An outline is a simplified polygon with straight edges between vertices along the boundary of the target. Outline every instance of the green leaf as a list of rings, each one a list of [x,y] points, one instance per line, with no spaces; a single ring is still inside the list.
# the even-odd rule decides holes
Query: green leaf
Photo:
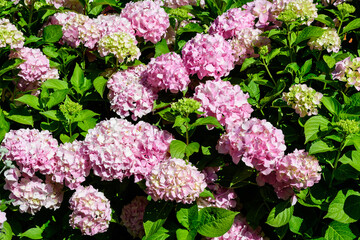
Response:
[[[267,93],[260,101],[260,105],[264,106],[265,105],[269,102],[273,100],[282,93],[286,86],[285,82],[282,80],[280,81],[278,81],[276,86],[275,87],[272,91]]]
[[[176,239],[179,240],[192,240],[196,238],[194,237],[198,234],[197,233],[195,230],[191,231],[189,231],[185,229],[180,228],[176,230]]]
[[[0,107],[0,142],[1,142],[5,135],[10,129],[10,124],[5,118],[5,116],[3,111]]]
[[[350,98],[350,106],[360,106],[360,91],[359,93],[353,94]]]
[[[203,189],[205,190],[201,193],[200,193],[199,197],[205,198],[210,197],[213,199],[215,199],[215,198],[212,192],[206,189]]]
[[[316,20],[323,23],[328,26],[333,28],[334,26],[335,28],[335,24],[332,19],[328,16],[324,14],[319,14],[317,18],[314,20]]]
[[[231,227],[234,221],[235,216],[239,213],[228,210],[220,208],[212,207],[207,207],[202,209],[201,209],[199,213],[199,220],[198,233],[206,237],[217,237],[221,236],[227,232]]]
[[[53,120],[57,121],[61,121],[66,120],[62,113],[58,110],[52,110],[48,111],[42,112],[39,113],[46,117]]]
[[[254,170],[250,168],[246,167],[242,167],[237,170],[232,179],[230,185],[230,187],[235,187],[235,186],[251,176],[254,172]]]
[[[191,23],[189,23],[185,26],[178,29],[176,33],[178,36],[184,33],[192,32],[201,33],[205,30],[199,25],[200,24],[189,22]]]
[[[103,98],[103,94],[105,90],[105,86],[106,86],[108,80],[107,80],[102,76],[100,76],[96,78],[93,83],[95,90],[99,93],[102,98]]]
[[[3,224],[3,227],[1,231],[0,232],[0,239],[3,240],[11,240],[13,235],[14,235],[14,234],[10,225],[6,220]]]
[[[192,205],[186,204],[180,204],[177,206],[176,215],[177,219],[182,226],[189,230],[194,229],[196,229],[198,224],[198,208],[196,204],[190,204]]]
[[[97,122],[98,121],[94,118],[89,118],[81,122],[78,122],[78,127],[82,130],[86,132],[90,129],[94,128]]]
[[[327,55],[323,55],[323,58],[326,63],[330,69],[334,67],[336,63],[335,57],[334,59],[332,56]]]
[[[312,144],[309,150],[309,154],[314,154],[333,151],[337,150],[333,147],[335,146],[330,146],[325,142],[320,140],[313,143]]]
[[[16,67],[20,65],[20,64],[24,62],[25,61],[17,58],[13,59],[7,61],[1,66],[0,75],[1,76],[5,73],[9,71],[18,68]]]
[[[360,151],[350,151],[346,153],[338,160],[344,164],[348,164],[358,171],[360,171]]]
[[[329,97],[323,97],[322,96],[321,101],[328,110],[331,113],[336,116],[338,116],[340,113],[341,109],[341,105],[335,98]]]
[[[54,92],[50,95],[49,99],[46,105],[49,108],[47,109],[51,109],[54,106],[64,101],[65,98],[69,91],[69,89],[65,89],[61,90],[58,90]]]
[[[58,42],[62,37],[63,36],[62,27],[61,25],[49,25],[45,27],[43,31],[43,38],[45,42],[52,43]]]
[[[208,117],[202,118],[198,118],[194,123],[190,125],[190,129],[192,129],[198,126],[205,125],[213,125],[217,127],[217,128],[224,129],[222,126],[215,117],[209,116]]]
[[[211,151],[210,150],[211,146],[201,146],[201,150],[203,155],[211,155]]]
[[[190,144],[186,146],[185,152],[188,157],[192,155],[193,153],[198,152],[199,152],[200,144],[197,142],[194,142],[190,143]]]
[[[348,164],[343,164],[341,165],[335,169],[335,173],[334,175],[335,179],[336,179],[340,181],[344,181],[348,179],[355,179],[360,174],[359,171],[358,171],[350,165]]]
[[[33,116],[29,113],[27,109],[23,108],[15,108],[17,109],[12,109],[6,117],[11,120],[19,123],[27,125],[31,125],[33,127],[34,122],[33,120]]]
[[[308,26],[310,27],[307,27],[300,32],[295,43],[295,44],[299,44],[301,42],[309,39],[312,38],[320,37],[323,33],[325,30],[320,27],[312,26]]]
[[[360,28],[360,19],[358,18],[355,19],[348,24],[347,25],[347,26],[343,28],[343,32],[341,33],[345,33],[355,29]]]
[[[295,216],[293,215],[290,220],[289,223],[289,227],[290,231],[292,231],[294,233],[298,234],[302,235],[301,234],[300,230],[302,225],[304,221],[304,219],[300,217]]]
[[[307,120],[307,121],[304,126],[305,140],[305,144],[310,141],[316,140],[319,136],[318,137],[320,131],[327,131],[329,128],[330,122],[325,118],[321,116],[314,116]]]
[[[250,58],[246,58],[243,63],[241,67],[240,72],[244,71],[245,70],[257,61],[255,58],[251,57]]]
[[[60,55],[57,52],[57,48],[56,48],[52,46],[47,46],[42,49],[42,50],[45,55],[51,58],[56,58]]]
[[[184,123],[183,118],[180,117],[182,116],[177,116],[177,117],[172,113],[171,108],[166,108],[157,113],[158,114],[159,114],[161,118],[169,122],[175,122],[177,118],[178,119],[176,124],[174,124],[174,127],[177,126],[183,127],[182,123]],[[180,123],[178,122],[181,122],[181,125]]]
[[[46,87],[44,88],[59,90],[68,89],[68,83],[64,81],[56,79],[50,79],[46,81],[41,85],[42,88]]]
[[[26,237],[32,239],[43,239],[42,234],[43,230],[41,228],[37,227],[33,228],[31,228],[24,232],[25,233],[20,233],[18,236],[21,238]]]
[[[324,218],[330,218],[336,221],[343,223],[352,223],[357,221],[359,219],[354,219],[353,217],[348,215],[344,210],[349,208],[345,207],[345,203],[348,197],[353,196],[360,196],[360,193],[353,190],[348,190],[342,189],[344,190],[340,190],[335,198],[330,204],[328,210],[328,212]],[[354,205],[350,203],[350,206]]]
[[[81,94],[82,96],[92,85],[91,80],[88,79],[84,77],[84,75],[83,71],[77,63],[76,64],[71,80],[70,80],[76,92]]]
[[[87,109],[80,111],[73,120],[73,122],[81,122],[85,120],[93,117],[99,115],[99,114]]]
[[[30,94],[25,94],[27,95],[24,95],[19,98],[15,99],[17,101],[28,105],[33,108],[37,110],[40,110],[40,105],[38,97],[35,96]]]
[[[173,206],[172,202],[159,201],[153,202],[155,201],[150,201],[145,210],[143,221],[144,228],[146,236],[150,236],[156,233],[162,226],[165,222],[169,214],[172,210]]]
[[[165,38],[163,39],[157,43],[155,45],[155,56],[154,56],[155,58],[162,55],[170,52],[170,51],[166,42],[166,39]]]
[[[183,159],[183,158],[185,155],[185,150],[187,146],[183,141],[177,140],[173,140],[170,144],[170,151],[171,157],[176,158]]]
[[[160,227],[155,233],[149,236],[145,236],[143,239],[144,240],[164,240],[169,239],[169,235],[170,236],[168,233],[170,232],[168,230],[162,227]]]
[[[94,7],[100,5],[106,5],[115,6],[117,5],[115,0],[94,0],[92,3],[92,7]]]
[[[308,59],[300,69],[300,72],[301,76],[305,76],[306,74],[310,72],[312,65],[312,59]]]
[[[325,233],[324,239],[327,240],[351,240],[355,239],[356,236],[353,234],[350,228],[349,224],[346,224],[335,221],[334,221],[329,224],[327,229]]]
[[[271,226],[277,228],[283,226],[289,222],[293,214],[294,208],[294,206],[291,206],[289,202],[281,202],[275,206],[271,211],[268,216],[266,223]]]
[[[55,122],[53,121],[49,123],[45,122],[41,122],[40,126],[42,130],[47,130],[52,132],[56,131],[59,127],[60,126],[59,122]]]

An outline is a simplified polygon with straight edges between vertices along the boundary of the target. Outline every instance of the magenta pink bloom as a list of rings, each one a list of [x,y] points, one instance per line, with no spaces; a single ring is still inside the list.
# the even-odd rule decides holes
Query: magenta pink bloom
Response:
[[[219,78],[228,75],[234,67],[234,60],[233,51],[230,44],[221,36],[217,34],[213,35],[203,34],[198,33],[196,36],[186,43],[182,50],[182,53],[184,64],[190,74],[197,74],[198,78],[201,79],[208,76],[209,77]]]
[[[241,160],[248,166],[256,169],[265,175],[269,174],[275,170],[277,159],[282,158],[286,148],[284,139],[284,135],[281,130],[277,129],[270,123],[265,120],[261,120],[256,118],[253,118],[233,128],[221,137],[216,147],[219,153],[231,155],[234,163],[237,164]]]
[[[88,235],[92,236],[96,234],[106,232],[109,226],[109,223],[111,219],[111,214],[110,201],[105,197],[103,193],[95,189],[91,186],[84,187],[80,185],[72,196],[69,201],[70,205],[70,209],[74,211],[70,215],[69,223],[72,228],[79,228],[83,235]]]
[[[55,161],[54,157],[56,153],[58,147],[58,143],[56,139],[54,139],[49,131],[40,131],[36,129],[20,129],[18,130],[11,130],[6,134],[4,139],[1,145],[9,150],[5,157],[8,159],[16,162],[20,169],[20,171],[31,177],[36,173],[34,172],[39,172],[45,175],[47,174],[51,174],[53,171]]]
[[[6,215],[6,213],[1,211],[0,212],[0,230],[4,229],[3,228],[3,225],[6,220],[7,220]]]
[[[154,167],[149,175],[146,180],[146,185],[147,187],[146,192],[151,196],[154,201],[161,199],[167,201],[172,201],[181,202],[185,204],[189,204],[196,200],[199,196],[204,190],[206,186],[205,177],[197,168],[190,163],[187,164],[183,159],[170,158],[162,162]]]
[[[201,197],[197,199],[197,204],[199,208],[210,207],[214,207],[227,209],[231,209],[235,208],[237,203],[236,200],[237,196],[234,190],[232,189],[223,187],[218,184],[211,184],[207,186],[211,191],[213,193],[215,200],[211,197]]]
[[[145,234],[143,224],[143,219],[145,211],[145,209],[148,204],[146,197],[142,196],[136,196],[130,203],[124,206],[121,212],[120,219],[121,217],[121,223],[126,227],[128,232],[132,235],[133,238],[142,238]]]
[[[217,17],[211,25],[209,29],[209,34],[220,34],[223,38],[228,39],[233,37],[238,34],[241,29],[248,28],[253,28],[255,24],[255,16],[249,11],[238,8],[233,8],[228,10],[228,11]]]
[[[250,2],[245,5],[244,8],[252,13],[258,20],[255,26],[258,28],[264,28],[268,26],[270,22],[273,22],[277,19],[273,16],[272,11],[273,5],[270,1],[264,0],[256,0],[251,2]]]
[[[153,88],[158,91],[163,90],[169,90],[174,93],[185,90],[190,82],[189,75],[185,67],[180,55],[170,52],[171,53],[164,54],[156,58],[152,58],[145,71],[144,72],[144,79],[147,84]]]
[[[154,102],[157,98],[157,94],[152,89],[143,84],[143,81],[141,77],[143,73],[147,66],[141,65],[137,65],[139,66],[122,71],[116,73],[111,76],[107,83],[107,86],[109,90],[108,99],[110,100],[111,108],[114,111],[121,117],[124,118],[131,114],[132,120],[137,120],[138,117],[142,117],[152,111]]]
[[[168,27],[170,26],[169,19],[168,15],[162,7],[161,9],[162,2],[158,1],[144,0],[145,1],[131,2],[127,3],[121,13],[121,17],[128,19],[131,23],[136,32],[136,36],[143,37],[147,41],[151,41],[152,43],[156,43],[161,40],[162,36],[164,36]]]
[[[71,143],[67,143],[60,145],[56,153],[55,159],[55,163],[52,178],[52,180],[56,182],[61,183],[65,182],[66,186],[73,190],[77,188],[81,183],[85,181],[86,176],[88,176],[91,168],[89,158],[84,151],[83,142],[75,141]]]
[[[100,39],[103,37],[112,33],[119,32],[124,32],[129,34],[135,36],[135,31],[132,26],[130,21],[126,18],[122,17],[118,14],[112,14],[104,15],[102,14],[98,16],[97,17],[94,21],[97,26],[99,31],[100,31],[101,35]]]
[[[202,105],[199,109],[199,111],[204,112],[204,116],[211,116],[216,117],[219,122],[224,126],[231,128],[235,125],[237,125],[246,120],[249,119],[253,110],[247,100],[249,96],[246,92],[246,94],[240,89],[239,85],[233,85],[227,81],[216,80],[214,81],[206,81],[205,84],[202,83],[195,88],[194,99],[200,102]]]
[[[22,213],[26,212],[33,215],[37,212],[43,207],[55,210],[59,208],[61,204],[63,197],[62,185],[53,183],[47,178],[45,183],[39,178],[35,176],[31,177],[26,176],[21,174],[17,168],[13,168],[8,170],[4,172],[5,178],[5,184],[4,189],[11,192],[9,198],[15,200],[11,203],[15,206],[19,206],[19,211]]]

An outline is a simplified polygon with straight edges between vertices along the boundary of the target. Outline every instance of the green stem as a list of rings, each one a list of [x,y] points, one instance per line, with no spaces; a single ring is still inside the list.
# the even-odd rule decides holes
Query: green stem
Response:
[[[340,35],[340,31],[342,26],[343,20],[342,18],[340,21],[339,27],[337,33],[339,35]]]
[[[31,1],[30,4],[30,10],[28,23],[27,25],[30,36],[31,34],[31,26],[33,14],[33,1]]]
[[[267,65],[264,60],[263,58],[262,60],[263,64],[267,72],[274,84],[276,87],[276,83],[271,73],[270,72],[270,71]]]
[[[329,186],[330,189],[332,186],[332,185],[334,178],[335,172],[337,168],[341,153],[344,147],[345,139],[343,139],[343,141],[341,143],[340,147],[338,149],[337,155],[335,160],[334,167],[332,172],[330,181]]]
[[[72,129],[71,124],[72,126],[71,120],[68,120],[69,125],[69,129],[70,139],[72,136]]]

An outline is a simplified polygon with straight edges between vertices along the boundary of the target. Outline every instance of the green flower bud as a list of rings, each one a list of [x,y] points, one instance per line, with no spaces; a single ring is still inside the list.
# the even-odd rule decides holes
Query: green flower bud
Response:
[[[360,131],[360,122],[352,119],[341,119],[341,120],[335,123],[335,126],[339,127],[344,133],[348,135],[353,134],[359,133]]]
[[[356,9],[355,7],[351,5],[346,3],[341,3],[343,4],[340,4],[337,6],[338,10],[344,14],[345,15],[354,13]]]
[[[64,103],[65,104],[60,105],[59,109],[64,115],[67,119],[71,119],[75,117],[81,110],[82,112],[82,105],[81,105],[78,103],[74,102],[69,98],[67,97]]]
[[[193,99],[187,98],[182,98],[184,99],[180,99],[178,102],[174,103],[171,104],[171,108],[176,111],[177,111],[181,114],[186,116],[187,115],[194,112],[201,107],[201,103]]]

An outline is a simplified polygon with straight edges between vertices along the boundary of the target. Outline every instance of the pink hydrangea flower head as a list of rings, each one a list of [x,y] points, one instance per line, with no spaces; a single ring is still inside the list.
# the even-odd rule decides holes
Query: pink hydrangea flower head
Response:
[[[229,231],[224,234],[224,235],[219,237],[211,238],[213,240],[264,240],[264,239],[261,235],[260,229],[254,230],[249,226],[244,218],[240,217],[235,217],[234,222],[232,226]]]
[[[217,34],[221,35],[225,39],[231,38],[237,34],[241,29],[248,28],[253,28],[255,24],[255,16],[251,12],[247,10],[243,10],[239,8],[232,8],[216,18],[209,28],[209,34]]]
[[[129,34],[135,36],[135,31],[132,27],[131,22],[127,19],[122,17],[121,18],[119,14],[110,14],[106,15],[102,14],[95,19],[94,20],[101,34],[101,38],[112,33],[119,32],[124,32]]]
[[[239,33],[233,38],[229,40],[233,50],[236,64],[241,65],[244,61],[246,58],[255,57],[259,57],[259,56],[255,51],[255,47],[259,48],[262,46],[268,46],[269,49],[270,47],[270,39],[266,37],[260,35],[264,32],[259,29],[246,28],[239,31]]]
[[[204,84],[202,83],[195,88],[194,99],[200,102],[202,105],[199,109],[199,111],[204,112],[204,116],[211,116],[216,117],[220,124],[228,128],[232,128],[233,126],[238,124],[250,118],[251,114],[253,110],[247,100],[249,97],[249,95],[244,93],[243,92],[238,85],[233,85],[227,81],[216,80],[214,81],[206,81]]]
[[[169,90],[174,93],[185,90],[190,82],[190,79],[187,70],[184,65],[183,61],[179,55],[171,52],[171,53],[164,54],[156,58],[152,58],[145,71],[144,72],[144,81],[150,86],[158,91],[163,90]]]
[[[235,208],[237,203],[236,200],[237,196],[234,190],[232,189],[223,187],[218,184],[208,184],[208,187],[214,195],[215,199],[211,197],[201,197],[196,200],[198,205],[199,209],[206,207],[214,207],[227,209],[231,209]]]
[[[145,1],[131,2],[127,3],[121,13],[121,17],[127,18],[131,23],[136,32],[136,36],[143,37],[147,41],[151,41],[152,43],[156,43],[161,40],[162,36],[165,35],[167,28],[170,26],[169,17],[163,8],[161,8],[162,2],[158,1],[144,0]]]
[[[127,229],[127,231],[131,234],[133,238],[142,238],[145,234],[143,224],[143,219],[145,211],[145,209],[148,204],[146,197],[142,196],[136,196],[131,202],[123,207],[120,217],[121,218],[121,222]]]
[[[171,8],[179,8],[179,7],[188,5],[197,6],[197,0],[164,0],[164,6]],[[205,2],[204,0],[200,0],[200,6],[203,7],[205,6]]]
[[[309,87],[308,88],[306,84],[298,84],[291,86],[288,93],[283,92],[283,100],[287,102],[287,104],[292,106],[293,109],[302,117],[306,116],[317,115],[318,112],[317,107],[321,107],[321,99],[323,96],[320,92],[316,92],[313,88]]]
[[[182,50],[182,53],[184,64],[190,74],[197,74],[198,78],[202,79],[207,76],[218,78],[228,75],[234,67],[234,60],[233,51],[230,44],[222,37],[217,34],[213,35],[203,34],[197,34],[196,36],[186,43]]]
[[[58,143],[56,139],[54,139],[49,131],[40,131],[36,129],[21,129],[17,130],[10,130],[5,136],[3,141],[1,145],[9,150],[5,155],[6,158],[10,160],[15,161],[19,167],[21,172],[26,174],[27,176],[32,177],[37,171],[44,175],[53,173],[54,161],[54,157],[56,153],[58,147]]]
[[[147,187],[146,192],[151,196],[154,201],[161,199],[167,201],[172,201],[181,202],[185,204],[189,204],[196,200],[199,196],[204,190],[206,186],[205,178],[203,174],[197,170],[197,168],[189,163],[188,164],[182,159],[171,158],[164,161],[157,165],[153,168],[151,173],[148,177],[146,181],[146,185]]]
[[[6,213],[1,211],[0,212],[0,231],[3,227],[3,225],[6,220],[7,220],[6,215]]]
[[[323,0],[321,1],[324,6],[328,6],[332,4],[332,5],[336,6],[342,3],[346,2],[346,0]]]
[[[9,198],[15,201],[11,203],[15,206],[19,206],[19,211],[22,213],[26,212],[33,215],[37,212],[43,207],[55,210],[59,208],[61,204],[63,197],[62,185],[53,183],[47,179],[45,183],[39,178],[35,176],[31,177],[25,176],[21,177],[20,170],[16,169],[10,169],[5,172],[5,185],[4,189],[12,191]]]
[[[258,20],[255,26],[259,28],[264,28],[269,25],[269,23],[274,21],[276,20],[272,14],[272,8],[273,4],[269,1],[265,0],[256,0],[245,4],[244,8],[252,13]]]
[[[5,46],[9,45],[11,49],[20,48],[22,48],[24,44],[25,39],[22,32],[17,29],[16,26],[11,23],[8,19],[4,18],[0,19],[0,30],[1,34],[0,39],[0,48],[7,47]]]
[[[143,73],[147,66],[142,65],[138,65],[138,66],[122,71],[116,73],[111,76],[107,82],[107,86],[109,90],[108,98],[111,105],[111,109],[117,113],[120,117],[125,118],[131,114],[132,119],[135,120],[151,112],[153,107],[154,102],[157,98],[157,94],[150,88],[144,85],[141,77]]]
[[[107,56],[110,53],[114,54],[120,63],[124,62],[125,60],[132,61],[139,58],[141,54],[140,50],[137,46],[137,42],[134,36],[124,32],[116,32],[105,36],[101,38],[98,44],[98,50],[101,57]]]
[[[48,58],[42,53],[40,49],[35,49],[24,47],[12,52],[9,56],[10,59],[14,58],[18,58],[25,61],[16,67],[21,71],[17,74],[20,78],[17,84],[17,88],[22,91],[34,90],[40,87],[42,83],[48,79],[59,79],[58,70],[54,68],[50,68],[50,63]]]
[[[69,201],[70,205],[70,209],[74,211],[70,215],[69,223],[72,228],[79,228],[83,235],[88,235],[92,236],[96,234],[105,232],[108,229],[111,218],[111,214],[110,201],[106,198],[104,194],[95,189],[91,186],[84,187],[80,185],[72,196]]]
[[[81,183],[85,181],[86,176],[88,176],[91,168],[89,158],[84,151],[83,142],[75,141],[71,143],[67,143],[60,145],[56,153],[55,159],[55,163],[53,172],[52,179],[55,182],[61,183],[65,182],[66,186],[73,190],[77,188]]]
[[[340,50],[341,46],[341,40],[338,34],[337,33],[337,29],[324,27],[325,31],[324,32],[321,36],[316,38],[312,38],[308,41],[308,45],[309,45],[311,50],[315,49],[320,51],[324,49],[326,49],[328,53],[333,52],[337,53]]]
[[[286,148],[283,134],[281,130],[277,129],[270,123],[265,120],[261,120],[256,118],[253,118],[233,128],[221,137],[216,147],[219,153],[231,155],[234,163],[237,164],[241,160],[248,166],[256,169],[266,175],[275,170],[276,160],[283,157]]]
[[[335,68],[335,69],[332,73],[333,79],[337,79],[341,81],[346,82],[346,86],[348,87],[353,86],[355,87],[357,91],[360,91],[360,57],[354,58],[352,61],[350,57],[336,63]]]

